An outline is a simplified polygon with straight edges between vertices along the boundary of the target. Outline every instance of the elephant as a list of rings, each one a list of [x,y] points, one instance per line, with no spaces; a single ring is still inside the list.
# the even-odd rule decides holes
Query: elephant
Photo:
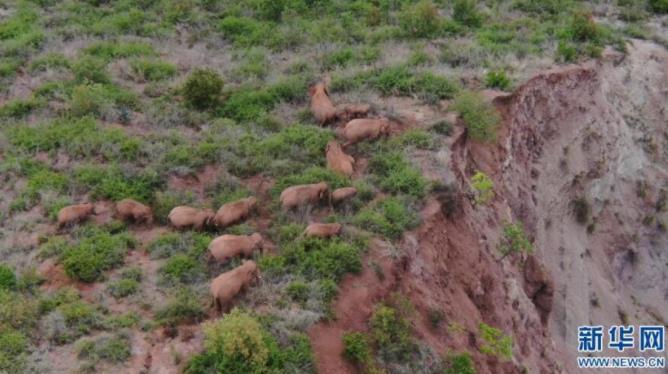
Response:
[[[142,222],[151,225],[153,222],[153,213],[150,207],[143,204],[132,199],[126,198],[116,203],[116,211],[119,219],[127,221]]]
[[[84,221],[91,215],[94,214],[94,205],[91,203],[86,202],[86,203],[77,204],[64,207],[58,212],[57,219],[58,227],[61,228],[68,225]]]
[[[250,257],[254,251],[262,248],[263,238],[258,232],[251,235],[230,235],[228,234],[220,236],[212,240],[208,247],[209,253],[219,262],[223,263],[236,256],[241,255],[245,257]]]
[[[254,197],[248,197],[243,199],[242,199],[222,205],[215,214],[214,222],[218,227],[223,228],[237,223],[247,218],[250,214],[257,204],[257,199]]]
[[[177,206],[170,211],[168,217],[173,227],[180,229],[191,227],[197,230],[201,230],[212,224],[215,215],[212,209],[201,209],[184,206]]]
[[[327,196],[329,190],[328,185],[324,182],[321,182],[313,184],[297,185],[286,188],[281,193],[280,198],[283,208],[287,209],[291,209],[308,204],[313,204],[317,203],[322,199]]]
[[[221,274],[211,281],[210,289],[214,304],[218,312],[227,311],[233,298],[243,290],[252,282],[260,276],[255,262],[251,260],[245,260],[241,265],[231,270]]]

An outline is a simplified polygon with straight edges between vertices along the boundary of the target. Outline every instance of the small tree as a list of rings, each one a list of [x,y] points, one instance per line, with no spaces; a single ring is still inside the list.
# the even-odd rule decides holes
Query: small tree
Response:
[[[477,194],[475,199],[476,203],[485,204],[493,198],[494,194],[493,188],[494,184],[490,177],[481,171],[477,171],[471,179],[471,183]]]
[[[210,69],[197,69],[188,77],[183,87],[183,94],[187,103],[193,107],[202,110],[210,108],[217,104],[223,89],[223,81],[218,73]]]
[[[499,249],[503,256],[502,259],[511,254],[516,253],[533,253],[533,246],[526,236],[522,226],[519,224],[508,224],[504,226],[502,243],[500,244]]]
[[[479,334],[483,341],[480,347],[480,351],[485,354],[490,356],[499,357],[505,360],[512,358],[512,352],[513,340],[511,336],[506,335],[500,330],[492,327],[484,323],[480,323],[479,328]]]

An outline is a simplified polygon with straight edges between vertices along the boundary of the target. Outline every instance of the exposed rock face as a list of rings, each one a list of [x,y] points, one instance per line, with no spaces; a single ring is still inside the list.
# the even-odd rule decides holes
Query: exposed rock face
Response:
[[[528,297],[532,300],[538,311],[541,317],[541,321],[545,324],[547,322],[549,315],[552,310],[554,293],[554,285],[552,279],[544,267],[535,256],[529,256],[524,264],[524,289]]]
[[[577,326],[592,323],[603,325],[653,323],[664,324],[668,319],[668,251],[668,237],[660,227],[668,218],[664,204],[668,182],[668,139],[666,135],[668,91],[668,50],[647,42],[635,41],[626,57],[610,52],[599,61],[552,70],[533,78],[508,98],[496,99],[506,118],[503,149],[493,154],[503,167],[498,174],[498,184],[506,188],[503,193],[515,216],[519,218],[535,239],[536,255],[554,277],[554,303],[549,326],[555,344],[568,350],[570,363],[576,354]],[[577,222],[573,206],[575,199],[586,199],[590,212],[584,224]],[[540,310],[547,294],[534,299]],[[539,274],[529,274],[525,271],[526,280]],[[525,288],[530,296],[535,287]]]
[[[489,96],[501,111],[504,119],[497,146],[476,144],[469,140],[462,126],[457,126],[441,162],[448,170],[445,182],[455,187],[438,191],[422,210],[422,226],[405,235],[401,245],[403,257],[391,287],[375,287],[374,301],[396,290],[409,297],[419,315],[412,323],[417,336],[436,352],[471,351],[479,373],[574,373],[578,326],[585,324],[665,324],[668,318],[668,236],[657,222],[668,222],[668,128],[668,51],[651,43],[636,41],[626,57],[610,52],[600,60],[554,69],[534,77],[509,96]],[[510,256],[502,261],[497,249],[503,225],[508,221],[521,222],[535,246],[535,254],[527,257]],[[514,337],[513,359],[505,362],[481,353],[478,327],[482,321]],[[469,199],[469,177],[480,169],[495,181],[495,198],[486,206],[474,206]],[[584,225],[575,220],[572,201],[581,197],[587,201],[591,210]],[[357,320],[356,329],[362,329],[371,311],[357,308],[345,312],[345,320]],[[448,324],[459,326],[458,331],[430,325],[429,312],[441,310]],[[336,304],[345,305],[345,289]]]

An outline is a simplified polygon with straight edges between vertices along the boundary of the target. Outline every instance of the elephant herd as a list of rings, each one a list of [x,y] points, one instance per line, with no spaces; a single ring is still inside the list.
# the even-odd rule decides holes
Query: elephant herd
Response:
[[[252,196],[224,204],[216,211],[185,206],[174,207],[167,216],[172,228],[202,230],[214,227],[221,229],[243,222],[251,216],[257,205],[257,199]],[[325,151],[328,169],[348,178],[352,177],[353,173],[354,158],[343,151],[345,147],[363,140],[372,140],[389,133],[389,121],[384,118],[354,118],[344,126],[340,134],[347,142],[343,147],[334,139],[327,144]],[[319,203],[326,199],[335,204],[354,197],[358,191],[353,187],[342,187],[331,192],[326,182],[310,184],[296,185],[285,188],[280,195],[280,202],[284,210],[290,210]],[[217,310],[227,309],[234,297],[260,275],[255,262],[249,259],[233,269],[223,273],[212,280],[210,290]],[[236,257],[251,258],[254,252],[263,249],[264,238],[257,232],[250,235],[238,235],[224,234],[213,239],[208,246],[209,259],[224,263]],[[350,105],[337,109],[332,103],[329,97],[326,80],[310,87],[311,109],[316,120],[322,125],[336,119],[356,117],[367,113],[370,107],[364,104]],[[151,207],[131,199],[124,199],[116,203],[115,208],[117,218],[126,221],[151,225],[154,219]],[[94,205],[90,203],[82,203],[64,207],[58,212],[57,221],[59,228],[83,221],[95,213]],[[310,223],[301,236],[326,238],[339,235],[343,229],[340,223]]]

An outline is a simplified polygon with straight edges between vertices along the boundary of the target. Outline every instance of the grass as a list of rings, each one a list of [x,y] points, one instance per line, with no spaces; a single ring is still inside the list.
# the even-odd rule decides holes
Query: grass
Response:
[[[419,221],[418,216],[411,206],[410,200],[393,197],[389,197],[373,204],[369,207],[364,208],[353,217],[352,223],[364,229],[384,236],[391,239],[398,239],[405,230],[416,227]]]
[[[92,282],[101,279],[104,271],[114,268],[122,264],[128,249],[134,246],[134,240],[130,235],[125,233],[115,234],[110,234],[94,227],[85,227],[81,233],[81,237],[76,244],[65,249],[61,255],[60,260],[62,263],[66,274],[73,279],[85,282]]]

